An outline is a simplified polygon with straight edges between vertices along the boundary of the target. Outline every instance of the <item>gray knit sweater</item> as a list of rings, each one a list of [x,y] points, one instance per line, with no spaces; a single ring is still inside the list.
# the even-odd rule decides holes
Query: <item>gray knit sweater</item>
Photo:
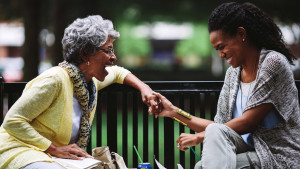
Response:
[[[259,125],[252,135],[255,148],[261,163],[262,168],[270,169],[271,168],[300,168],[300,113],[298,97],[298,92],[294,80],[290,65],[286,57],[276,51],[266,50],[262,50],[260,56],[256,81],[252,94],[249,99],[245,111],[264,103],[272,103],[278,112],[282,119],[280,123],[274,127],[270,128],[266,128]],[[240,80],[241,67],[235,68],[230,67],[227,71],[226,74],[223,87],[219,99],[217,109],[217,113],[214,120],[217,123],[226,123],[232,119],[233,112]]]

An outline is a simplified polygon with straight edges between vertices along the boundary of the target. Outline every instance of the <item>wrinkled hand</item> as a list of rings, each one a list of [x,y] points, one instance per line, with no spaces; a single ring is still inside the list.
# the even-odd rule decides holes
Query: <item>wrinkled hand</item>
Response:
[[[58,147],[53,144],[51,144],[49,148],[44,152],[47,153],[48,153],[53,156],[61,158],[66,158],[78,160],[81,160],[81,158],[79,157],[94,158],[86,152],[76,144],[74,144],[76,143],[64,146],[62,146]]]
[[[145,89],[141,91],[142,100],[149,108],[149,112],[150,116],[152,114],[158,114],[159,112],[159,101],[156,95],[155,96],[156,91],[155,93],[150,87],[149,87],[145,88]]]
[[[179,149],[183,151],[185,151],[189,149],[188,147],[195,146],[202,142],[203,142],[204,136],[204,132],[200,132],[202,133],[192,134],[182,133],[176,141],[178,146],[176,147]]]
[[[159,102],[159,112],[161,113],[151,113],[156,115],[154,116],[156,117],[158,116],[163,117],[171,117],[171,119],[174,115],[172,114],[176,113],[176,112],[178,108],[171,103],[168,99],[159,93],[155,93],[155,96],[158,98]]]

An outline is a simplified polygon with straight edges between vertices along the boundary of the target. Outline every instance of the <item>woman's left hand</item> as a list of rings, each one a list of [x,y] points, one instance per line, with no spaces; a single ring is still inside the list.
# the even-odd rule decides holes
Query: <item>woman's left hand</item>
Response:
[[[159,113],[159,109],[158,102],[159,101],[156,96],[154,91],[146,84],[139,79],[134,75],[131,73],[129,73],[124,80],[124,84],[126,84],[135,88],[139,90],[141,94],[142,100],[149,108],[149,113],[152,114],[152,113],[157,114]]]
[[[159,101],[156,95],[155,96],[155,92],[148,86],[144,88],[141,92],[142,101],[149,107],[149,112],[150,114],[154,113],[155,114],[159,113]]]
[[[194,134],[182,133],[176,141],[177,143],[177,148],[183,151],[185,151],[189,149],[189,147],[198,145],[199,143],[203,142],[204,136],[204,132],[202,132],[200,133]]]
[[[75,143],[73,144],[62,146],[55,146],[52,142],[51,144],[47,150],[45,150],[45,153],[47,153],[53,156],[60,158],[65,158],[77,160],[82,160],[81,156],[82,157],[91,158],[94,158],[86,152],[76,144]]]

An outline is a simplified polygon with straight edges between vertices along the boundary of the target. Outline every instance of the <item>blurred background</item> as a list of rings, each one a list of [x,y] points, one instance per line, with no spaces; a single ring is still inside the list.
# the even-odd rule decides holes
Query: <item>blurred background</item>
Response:
[[[223,80],[228,64],[221,59],[210,43],[207,28],[208,17],[214,8],[226,1],[214,0],[123,0],[112,0],[106,1],[92,0],[0,0],[0,75],[4,77],[5,82],[28,81],[49,68],[56,65],[63,60],[61,45],[61,40],[65,28],[77,18],[98,14],[105,18],[113,21],[116,30],[120,32],[121,36],[115,43],[115,49],[118,60],[117,64],[127,68],[144,81],[192,81]],[[250,1],[265,11],[274,19],[281,29],[286,42],[298,59],[292,68],[296,79],[300,80],[300,29],[299,4],[297,0],[256,0]],[[236,2],[246,2],[240,0]]]

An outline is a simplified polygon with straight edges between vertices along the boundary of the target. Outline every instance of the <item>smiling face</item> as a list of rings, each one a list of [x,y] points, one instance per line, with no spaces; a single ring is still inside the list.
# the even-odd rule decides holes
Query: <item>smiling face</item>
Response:
[[[241,55],[245,52],[243,52],[244,48],[243,37],[241,34],[237,33],[236,35],[232,36],[229,35],[219,30],[218,30],[210,33],[210,40],[214,48],[219,52],[219,56],[222,58],[226,59],[227,63],[231,65],[232,65],[233,68],[235,68],[244,64],[245,60],[245,56]]]
[[[88,77],[85,77],[87,81],[93,77],[97,78],[99,81],[103,81],[108,74],[107,70],[104,68],[107,66],[112,66],[117,59],[114,53],[113,52],[111,53],[107,52],[113,50],[113,43],[114,39],[109,36],[105,44],[100,47],[100,48],[95,54],[88,57],[89,64],[87,70]]]

